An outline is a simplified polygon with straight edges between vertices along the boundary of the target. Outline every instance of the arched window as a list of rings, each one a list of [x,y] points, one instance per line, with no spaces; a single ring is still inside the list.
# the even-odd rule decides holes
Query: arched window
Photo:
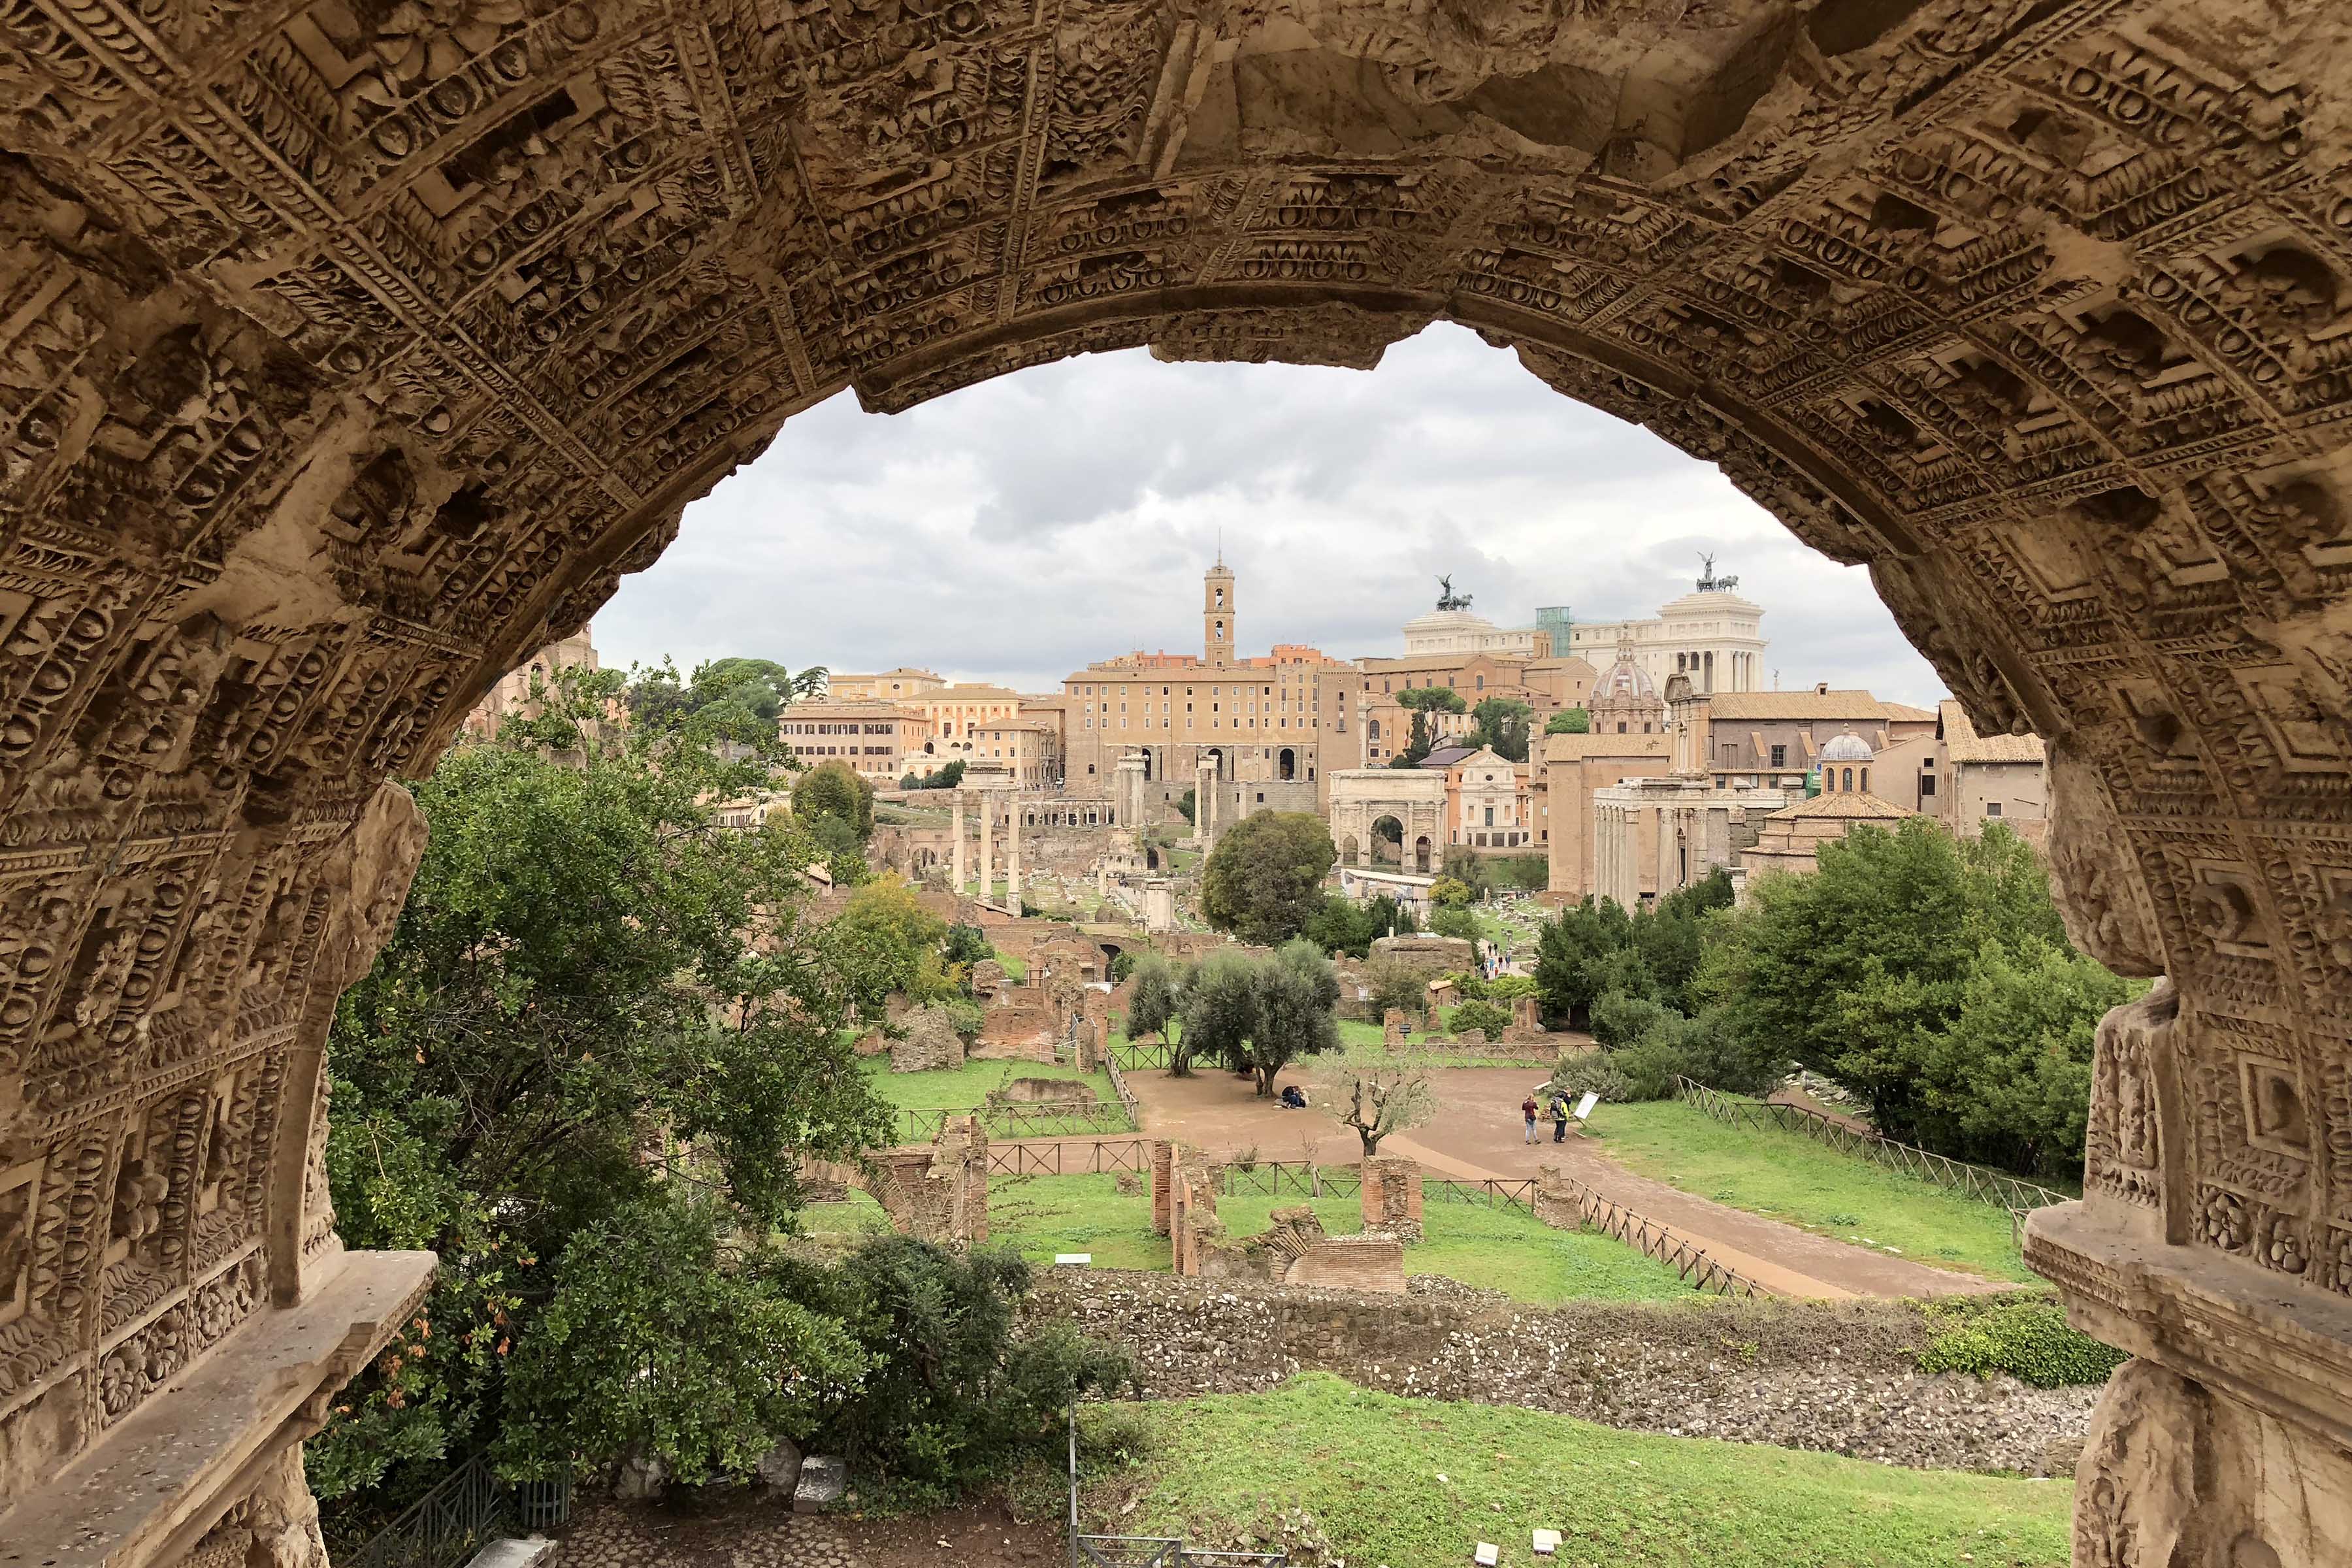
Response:
[[[1868,771],[1865,766],[1860,772],[1860,785],[1862,793],[1868,793],[1869,785],[1869,777]]]
[[[1852,767],[1848,767],[1843,770],[1842,790],[1846,793],[1853,793],[1854,786],[1854,773]]]

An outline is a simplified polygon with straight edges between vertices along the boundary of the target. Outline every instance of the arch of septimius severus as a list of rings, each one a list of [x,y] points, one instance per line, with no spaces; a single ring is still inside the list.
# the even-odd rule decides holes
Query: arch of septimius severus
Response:
[[[415,809],[382,781],[427,767],[477,696],[528,649],[569,631],[673,536],[680,510],[800,411],[846,384],[882,411],[1068,353],[1147,344],[1162,359],[1374,363],[1386,345],[1444,316],[1515,347],[1535,374],[1713,463],[1820,551],[1860,563],[1979,726],[2047,737],[2059,815],[2053,851],[2078,941],[2116,970],[2171,980],[2102,1029],[2087,1201],[2038,1219],[2028,1249],[2088,1327],[2138,1354],[2109,1391],[2079,1490],[2078,1563],[2138,1568],[2315,1568],[2352,1557],[2352,18],[2326,0],[0,0],[0,1565],[300,1561],[312,1551],[295,1447],[420,1297],[429,1259],[341,1252],[323,1192],[320,1051],[333,1000],[386,931],[419,846]]]

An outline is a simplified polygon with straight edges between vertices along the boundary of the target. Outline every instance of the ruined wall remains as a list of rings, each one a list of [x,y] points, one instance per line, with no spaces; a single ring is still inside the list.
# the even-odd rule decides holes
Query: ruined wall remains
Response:
[[[957,1032],[951,1016],[941,1007],[923,1007],[907,1014],[901,1025],[902,1035],[887,1042],[892,1072],[907,1072],[951,1069],[963,1066],[967,1055],[964,1042]]]
[[[1373,1155],[1361,1161],[1360,1195],[1364,1233],[1391,1237],[1407,1244],[1422,1240],[1423,1195],[1420,1163],[1410,1156]]]

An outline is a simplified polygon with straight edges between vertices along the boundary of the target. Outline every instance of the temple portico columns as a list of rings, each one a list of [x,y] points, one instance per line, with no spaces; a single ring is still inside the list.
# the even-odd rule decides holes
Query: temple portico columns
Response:
[[[952,822],[952,873],[955,891],[960,897],[968,886],[967,828],[965,813],[966,793],[962,788],[952,791],[953,817]]]
[[[1022,880],[1021,821],[1022,812],[1018,794],[1010,797],[1008,813],[1007,876],[1007,899],[1017,910]]]
[[[993,799],[991,792],[982,789],[977,793],[979,841],[978,859],[979,896],[983,902],[993,898],[993,870],[992,849],[993,829]]]

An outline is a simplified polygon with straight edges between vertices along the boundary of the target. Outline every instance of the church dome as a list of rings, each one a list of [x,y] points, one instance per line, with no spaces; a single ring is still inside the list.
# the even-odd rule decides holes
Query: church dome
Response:
[[[1824,763],[1865,763],[1874,760],[1874,752],[1865,741],[1850,729],[1825,743],[1820,753],[1820,760]]]
[[[1648,700],[1656,697],[1655,686],[1650,676],[1634,662],[1629,654],[1621,653],[1620,658],[1597,680],[1591,693],[1591,699],[1596,701]]]

